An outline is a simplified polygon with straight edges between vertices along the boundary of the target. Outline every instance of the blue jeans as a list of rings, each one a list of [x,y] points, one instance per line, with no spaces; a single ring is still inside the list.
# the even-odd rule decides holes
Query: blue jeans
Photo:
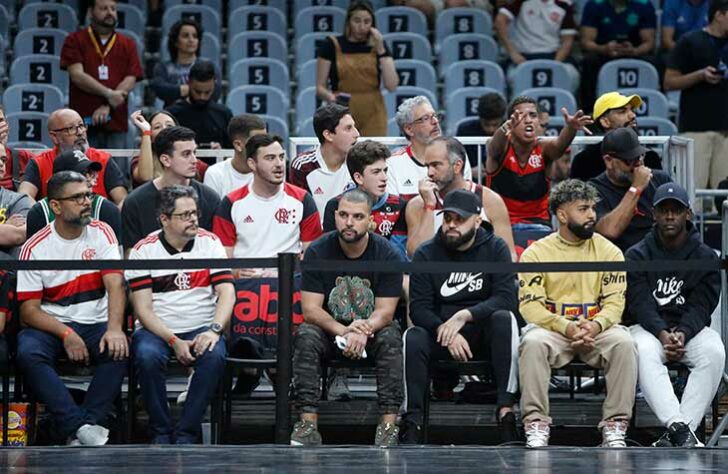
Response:
[[[107,323],[88,324],[67,323],[84,341],[95,369],[91,382],[82,405],[77,406],[55,369],[55,361],[65,353],[61,339],[51,334],[31,328],[23,329],[18,336],[18,350],[17,361],[32,391],[39,400],[45,404],[52,415],[59,431],[65,436],[72,436],[78,428],[85,424],[97,424],[104,420],[110,411],[114,401],[119,395],[122,382],[127,370],[128,360],[115,361],[108,356],[108,351],[99,354],[99,343],[107,328]]]
[[[163,339],[143,328],[134,331],[132,346],[134,364],[142,394],[146,405],[152,437],[152,442],[156,444],[169,444],[174,441],[178,444],[192,444],[197,443],[201,433],[200,424],[224,370],[226,351],[224,337],[220,339],[211,352],[207,351],[196,359],[193,366],[195,370],[177,428],[173,430],[167,399],[166,382],[166,372],[168,360],[175,354],[173,350]],[[207,326],[190,332],[175,334],[179,339],[192,340],[199,334],[206,331]]]
[[[554,230],[549,226],[544,224],[534,223],[515,223],[511,225],[514,232],[520,231],[527,232],[531,231],[536,232],[551,232]]]

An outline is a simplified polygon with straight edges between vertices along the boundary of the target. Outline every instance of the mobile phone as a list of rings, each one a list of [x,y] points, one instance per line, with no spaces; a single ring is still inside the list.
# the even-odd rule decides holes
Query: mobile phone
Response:
[[[336,94],[336,103],[343,106],[348,107],[350,102],[351,96],[351,94],[340,92]]]

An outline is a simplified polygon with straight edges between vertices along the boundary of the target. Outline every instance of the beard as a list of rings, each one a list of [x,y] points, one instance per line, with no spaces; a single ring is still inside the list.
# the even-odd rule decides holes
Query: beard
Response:
[[[80,227],[84,227],[90,224],[92,219],[90,213],[90,209],[88,214],[84,213],[80,214],[73,218],[66,220],[67,224]]]
[[[443,236],[445,247],[449,250],[456,250],[464,244],[472,240],[476,232],[477,228],[473,228],[463,234],[458,236],[450,236],[441,230]]]
[[[582,240],[586,240],[590,239],[593,235],[595,230],[595,222],[590,221],[585,224],[577,224],[572,222],[568,222],[567,225],[568,229],[577,237]]]
[[[337,231],[339,239],[345,242],[350,244],[355,243],[359,241],[367,235],[368,231],[361,232],[357,232],[353,229],[345,229]],[[355,232],[353,235],[344,233],[348,230]]]

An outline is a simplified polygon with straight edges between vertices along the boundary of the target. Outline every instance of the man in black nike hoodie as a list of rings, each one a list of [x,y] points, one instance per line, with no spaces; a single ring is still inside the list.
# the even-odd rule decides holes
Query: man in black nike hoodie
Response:
[[[630,328],[638,353],[638,371],[639,383],[646,400],[657,417],[669,429],[652,445],[666,447],[693,447],[702,445],[694,433],[717,390],[723,373],[725,353],[720,335],[710,328],[711,315],[718,303],[721,284],[719,270],[680,271],[680,261],[697,260],[716,261],[717,257],[713,250],[701,242],[699,233],[690,221],[691,213],[686,191],[676,183],[665,183],[657,189],[653,200],[655,227],[643,239],[625,253],[626,260],[676,260],[674,270],[661,272],[629,272],[628,277],[627,306],[631,319],[638,323]],[[688,366],[691,371],[680,403],[675,395],[664,363],[678,362]]]
[[[517,390],[518,328],[514,312],[517,306],[516,279],[514,273],[448,272],[446,262],[483,262],[484,267],[491,262],[511,262],[510,252],[504,241],[488,230],[481,228],[481,202],[474,193],[461,189],[449,192],[443,201],[443,224],[436,236],[419,247],[414,254],[412,262],[443,262],[443,272],[435,274],[412,273],[410,283],[410,316],[414,325],[405,332],[404,339],[405,371],[405,410],[401,443],[421,443],[421,428],[424,404],[428,382],[428,367],[431,360],[452,359],[463,361],[479,358],[491,361],[497,388],[497,417],[503,442],[516,440],[515,419],[512,408]]]

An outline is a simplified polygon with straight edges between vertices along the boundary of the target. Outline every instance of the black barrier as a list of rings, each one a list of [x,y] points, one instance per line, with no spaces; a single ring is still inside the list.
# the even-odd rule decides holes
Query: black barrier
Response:
[[[276,376],[275,380],[276,386],[276,413],[275,440],[276,444],[290,444],[290,424],[289,391],[292,372],[292,351],[291,336],[293,313],[293,273],[296,254],[279,254],[278,261],[279,294],[278,313],[278,339]]]

